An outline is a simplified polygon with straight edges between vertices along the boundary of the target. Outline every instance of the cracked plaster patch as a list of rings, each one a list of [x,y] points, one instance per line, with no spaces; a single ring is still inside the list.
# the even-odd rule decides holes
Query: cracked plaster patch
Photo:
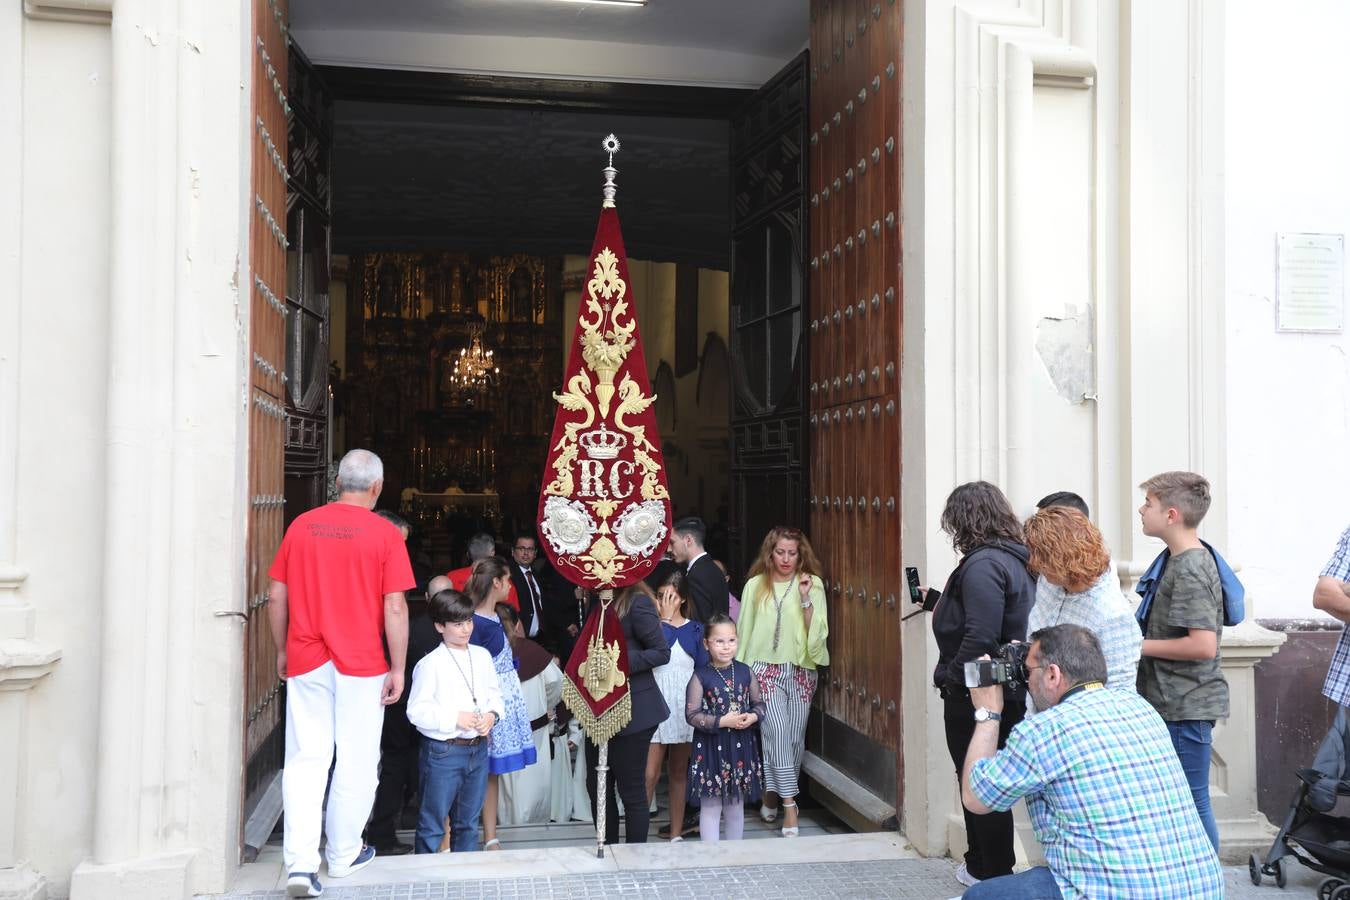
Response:
[[[1043,317],[1037,325],[1036,342],[1037,355],[1060,396],[1071,404],[1080,404],[1089,399],[1096,400],[1094,332],[1093,306],[1086,304],[1082,311],[1071,305],[1066,307],[1065,315],[1060,317]]]

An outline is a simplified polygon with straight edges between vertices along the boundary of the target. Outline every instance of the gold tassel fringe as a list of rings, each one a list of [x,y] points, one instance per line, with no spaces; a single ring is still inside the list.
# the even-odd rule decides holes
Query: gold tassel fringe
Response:
[[[577,719],[581,727],[593,743],[599,745],[609,741],[631,721],[632,715],[631,691],[625,691],[624,696],[601,716],[596,716],[579,689],[568,676],[563,678],[562,701]]]

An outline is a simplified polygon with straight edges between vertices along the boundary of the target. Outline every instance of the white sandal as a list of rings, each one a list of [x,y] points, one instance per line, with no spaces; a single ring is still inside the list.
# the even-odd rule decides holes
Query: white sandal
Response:
[[[766,823],[773,823],[777,818],[779,812],[777,807],[770,808],[762,804],[759,812],[761,820]]]
[[[799,833],[799,826],[785,826],[781,828],[781,835],[786,838],[791,837],[797,837]],[[783,809],[797,809],[797,804],[793,801],[788,801],[784,800],[782,804]]]

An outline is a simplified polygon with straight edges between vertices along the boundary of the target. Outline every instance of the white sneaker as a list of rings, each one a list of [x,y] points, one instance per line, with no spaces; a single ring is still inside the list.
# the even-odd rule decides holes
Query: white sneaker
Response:
[[[954,873],[955,879],[960,883],[966,886],[973,886],[980,883],[981,879],[976,878],[970,874],[964,861]]]

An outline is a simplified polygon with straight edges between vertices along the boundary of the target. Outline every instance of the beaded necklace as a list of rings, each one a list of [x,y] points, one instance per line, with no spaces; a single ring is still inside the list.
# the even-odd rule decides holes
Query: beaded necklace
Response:
[[[741,706],[736,698],[734,660],[724,669],[719,669],[715,666],[710,666],[719,677],[726,687],[729,699],[729,712],[733,714],[741,713]]]

